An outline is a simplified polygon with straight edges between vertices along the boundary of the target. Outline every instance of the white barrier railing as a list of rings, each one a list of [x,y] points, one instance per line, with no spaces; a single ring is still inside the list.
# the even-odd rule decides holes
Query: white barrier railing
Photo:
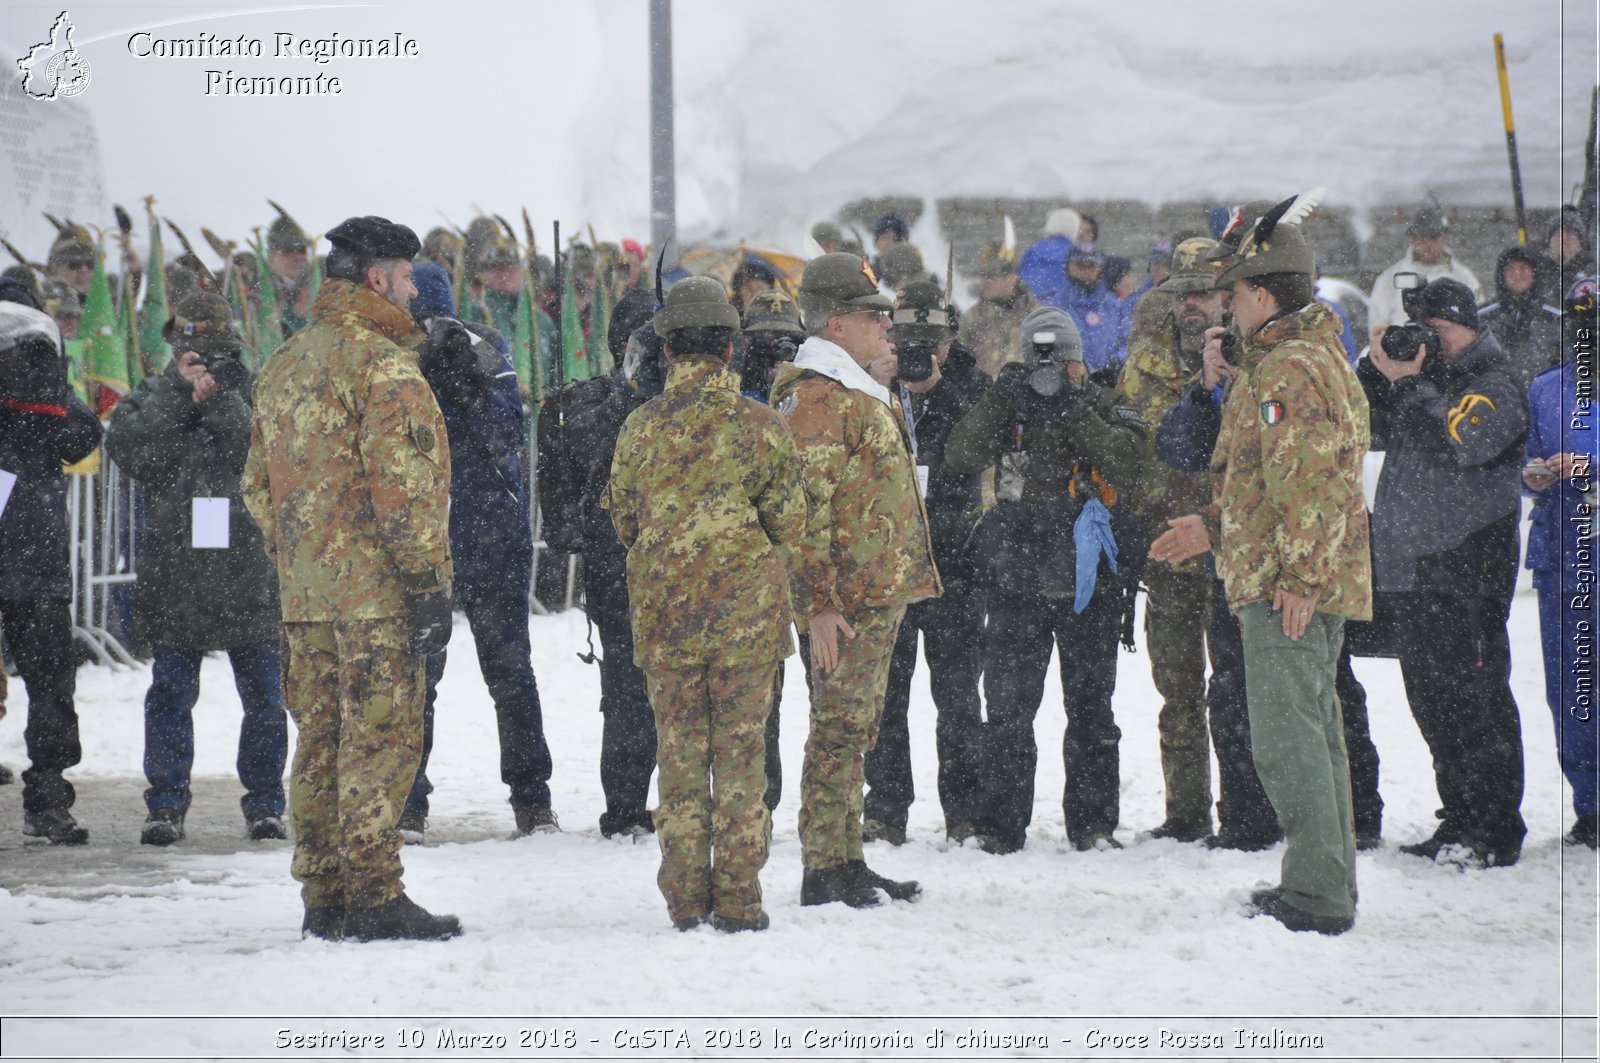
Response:
[[[68,474],[67,508],[69,565],[72,591],[69,606],[74,635],[88,646],[100,663],[110,666],[135,664],[134,659],[110,630],[113,587],[137,581],[137,544],[133,518],[138,504],[136,483],[122,475],[117,466],[102,454],[96,472]]]

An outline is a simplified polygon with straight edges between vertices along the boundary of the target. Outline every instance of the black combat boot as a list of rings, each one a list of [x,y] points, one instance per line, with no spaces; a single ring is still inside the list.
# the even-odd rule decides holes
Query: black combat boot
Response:
[[[879,906],[881,902],[876,889],[859,881],[851,864],[841,864],[821,869],[806,869],[803,874],[801,900],[802,906],[810,906],[841,902],[853,908],[867,908]]]
[[[845,866],[850,868],[857,883],[866,887],[883,890],[892,900],[909,901],[917,899],[921,894],[920,884],[915,881],[898,881],[890,879],[875,872],[862,860],[848,862]]]
[[[346,910],[343,906],[306,908],[302,928],[302,938],[312,937],[326,940],[337,941],[343,939]]]
[[[80,825],[66,809],[47,809],[35,812],[24,812],[23,836],[47,839],[52,845],[80,845],[88,842],[89,831]]]
[[[185,813],[177,809],[161,809],[150,813],[141,830],[140,844],[162,847],[169,846],[185,838]]]
[[[458,936],[461,932],[459,920],[452,915],[434,916],[403,894],[388,903],[370,908],[350,909],[346,911],[342,932],[345,938],[363,942],[381,940],[442,940]]]
[[[1186,820],[1169,817],[1148,833],[1151,839],[1169,839],[1185,844],[1201,841],[1211,835],[1211,826],[1208,818],[1204,819]]]
[[[1291,931],[1304,932],[1314,932],[1329,936],[1341,935],[1354,927],[1354,916],[1327,916],[1310,913],[1289,904],[1283,900],[1280,890],[1277,896],[1270,896],[1272,891],[1259,891],[1251,896],[1254,902],[1257,896],[1265,894],[1258,908],[1259,913],[1270,916]]]
[[[764,931],[770,927],[770,916],[763,910],[753,919],[747,919],[725,916],[719,913],[713,913],[710,917],[710,923],[717,930],[724,933],[735,933],[749,931]]]

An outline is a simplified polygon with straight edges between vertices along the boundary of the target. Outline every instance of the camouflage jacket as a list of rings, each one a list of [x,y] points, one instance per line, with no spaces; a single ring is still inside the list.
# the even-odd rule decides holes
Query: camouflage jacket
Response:
[[[1170,314],[1163,317],[1166,325],[1134,338],[1116,388],[1126,404],[1138,412],[1146,424],[1156,427],[1184,394],[1200,367],[1200,355],[1187,359],[1180,350]],[[1181,473],[1158,459],[1155,452],[1156,432],[1151,430],[1146,437],[1142,480],[1135,498],[1135,510],[1145,519],[1147,531],[1153,537],[1166,530],[1166,520],[1198,511],[1211,501],[1210,478],[1204,473]],[[1176,566],[1179,572],[1199,573],[1204,571],[1203,559],[1195,558]]]
[[[245,503],[264,533],[267,553],[276,561],[284,621],[304,622],[390,618],[404,615],[406,593],[449,582],[448,511],[450,460],[443,418],[410,348],[423,338],[408,314],[372,292],[344,281],[324,281],[312,310],[312,323],[285,343],[266,364],[258,380],[251,443],[242,485]]]
[[[1319,611],[1353,619],[1371,619],[1372,587],[1368,516],[1362,491],[1362,462],[1369,444],[1369,412],[1366,397],[1346,358],[1337,316],[1325,304],[1313,303],[1266,325],[1241,345],[1240,367],[1229,383],[1211,467],[1215,503],[1206,514],[1219,576],[1225,581],[1230,609],[1272,598],[1276,589],[1315,598]]]
[[[832,606],[848,618],[858,606],[885,607],[926,599],[942,593],[918,478],[911,456],[906,423],[896,399],[891,406],[818,373],[783,362],[773,383],[772,400],[786,419],[799,453],[810,510],[805,535],[795,555],[787,557],[797,619],[803,622]]]
[[[766,406],[739,394],[739,376],[720,363],[702,360],[671,365],[664,393],[630,414],[619,435],[603,503],[627,552],[627,576],[637,665],[643,668],[684,668],[719,659],[766,666],[794,652],[787,581],[777,547],[794,548],[806,530],[806,503],[795,446],[781,418]]]
[[[1001,366],[1016,359],[1021,323],[1039,305],[1028,286],[1019,280],[1016,293],[1010,300],[981,300],[961,318],[961,341],[972,351],[979,368],[992,378],[996,376]]]

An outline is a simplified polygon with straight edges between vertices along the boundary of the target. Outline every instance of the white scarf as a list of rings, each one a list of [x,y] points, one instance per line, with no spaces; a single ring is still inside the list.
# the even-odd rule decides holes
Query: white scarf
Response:
[[[848,388],[870,395],[892,409],[893,405],[889,390],[874,379],[840,346],[821,337],[811,336],[799,348],[793,364],[798,368],[808,370],[833,379]]]

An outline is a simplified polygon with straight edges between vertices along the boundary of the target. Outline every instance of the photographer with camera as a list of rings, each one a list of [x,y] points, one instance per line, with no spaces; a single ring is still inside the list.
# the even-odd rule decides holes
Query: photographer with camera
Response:
[[[1068,837],[1077,849],[1120,847],[1113,835],[1119,816],[1119,731],[1112,714],[1118,630],[1123,604],[1109,515],[1138,484],[1148,428],[1140,415],[1114,392],[1090,382],[1077,329],[1065,311],[1043,306],[1024,319],[1017,362],[1003,366],[994,385],[952,431],[945,445],[945,463],[955,472],[972,475],[995,465],[997,505],[984,516],[976,535],[979,567],[987,573],[988,610],[983,683],[989,720],[983,729],[980,777],[982,792],[975,824],[984,851],[1001,855],[1022,849],[1031,817],[1037,753],[1033,731],[1052,648],[1059,647],[1067,713],[1065,814]]]
[[[201,663],[208,651],[227,650],[242,711],[236,766],[245,791],[241,801],[248,836],[254,841],[286,838],[283,776],[287,752],[287,719],[281,697],[278,631],[280,611],[276,573],[263,548],[262,533],[241,503],[240,480],[249,448],[252,378],[240,360],[243,344],[226,301],[212,292],[197,292],[184,298],[162,330],[174,353],[166,369],[147,378],[113,410],[105,438],[106,452],[140,488],[145,517],[139,532],[139,578],[135,586],[134,618],[139,637],[153,647],[152,677],[144,708],[147,818],[139,834],[142,845],[167,846],[184,839],[194,752],[193,711],[199,697]]]
[[[86,843],[89,834],[69,812],[76,794],[62,774],[82,758],[74,700],[76,675],[69,604],[71,594],[67,520],[67,484],[61,466],[83,460],[100,442],[102,430],[97,417],[70,389],[59,329],[47,313],[13,302],[0,302],[0,477],[10,488],[0,512],[0,623],[28,694],[28,718],[24,734],[30,765],[23,773],[24,835],[67,845]]]
[[[451,452],[449,535],[455,574],[455,603],[469,622],[481,672],[495,708],[500,749],[500,778],[507,787],[518,834],[558,832],[549,789],[552,760],[543,729],[541,700],[531,662],[527,596],[532,564],[531,522],[522,460],[527,431],[522,401],[504,337],[490,325],[463,324],[456,316],[448,273],[439,264],[423,261],[412,268],[416,293],[409,310],[426,337],[418,352],[419,369],[432,390],[443,418]],[[432,786],[426,775],[433,742],[437,687],[443,676],[449,650],[443,649],[427,657],[422,756],[397,829],[418,842],[425,832]]]
[[[991,379],[977,367],[972,353],[956,342],[960,321],[934,282],[914,281],[900,295],[888,336],[896,351],[898,388],[924,493],[935,562],[942,577],[944,594],[908,605],[894,645],[878,740],[865,760],[864,840],[904,844],[909,809],[914,799],[908,720],[911,681],[916,668],[920,632],[936,714],[935,739],[938,761],[938,791],[948,838],[957,843],[972,835],[979,794],[978,765],[981,716],[978,681],[982,666],[983,600],[971,544],[973,515],[980,506],[979,476],[950,469],[943,457],[947,436],[988,390]]]
[[[772,381],[780,364],[794,361],[799,345],[805,338],[799,307],[792,298],[781,292],[774,290],[757,294],[745,309],[742,330],[736,340],[735,368],[740,372],[740,390],[744,396],[768,403]]]
[[[1386,451],[1372,518],[1374,590],[1395,595],[1399,658],[1409,705],[1433,757],[1442,821],[1432,836],[1401,851],[1431,859],[1458,855],[1483,867],[1515,864],[1526,829],[1519,811],[1524,780],[1519,714],[1509,684],[1510,654],[1506,626],[1516,579],[1521,480],[1528,410],[1510,362],[1492,333],[1481,331],[1473,292],[1457,279],[1442,278],[1401,290],[1409,322],[1389,328],[1357,369],[1371,406],[1372,449]]]

